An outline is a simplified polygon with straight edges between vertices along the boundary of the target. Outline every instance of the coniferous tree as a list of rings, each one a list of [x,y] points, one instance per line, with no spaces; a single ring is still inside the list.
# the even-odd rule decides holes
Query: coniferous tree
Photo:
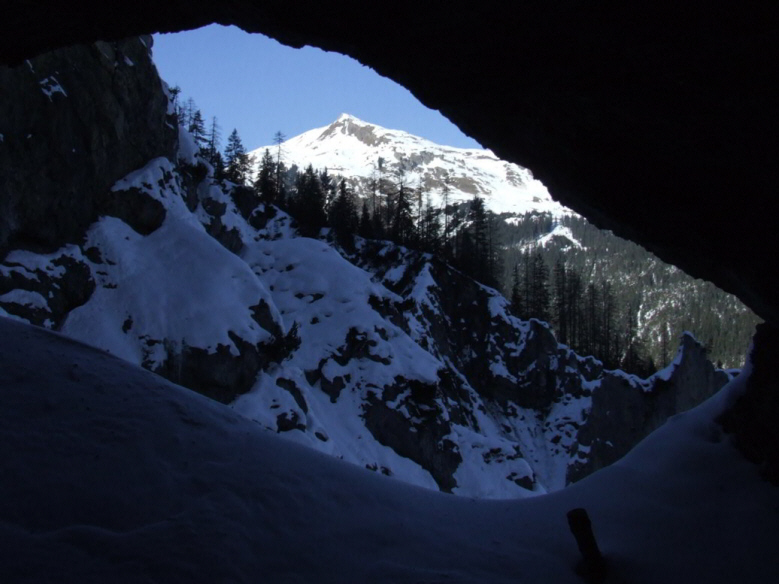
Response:
[[[432,205],[429,194],[427,195],[424,208],[420,222],[420,248],[424,251],[438,255],[440,255],[441,249],[441,233],[440,212]]]
[[[277,183],[277,168],[269,149],[266,149],[261,160],[257,178],[254,184],[255,191],[260,200],[267,204],[273,204],[278,199],[279,189]]]
[[[458,242],[456,250],[456,264],[461,271],[473,277],[476,270],[475,260],[476,254],[476,250],[470,230],[464,229],[458,235]]]
[[[206,137],[204,121],[201,113],[199,109],[196,109],[192,115],[188,128],[189,131],[192,135],[198,147],[202,149],[206,144]]]
[[[504,257],[503,247],[500,244],[498,238],[498,231],[496,225],[499,220],[493,213],[488,212],[487,216],[488,226],[488,265],[487,269],[488,277],[488,284],[493,287],[500,287],[500,275],[503,271]]]
[[[277,167],[276,173],[280,180],[280,181],[276,186],[276,195],[275,204],[281,208],[286,209],[288,196],[288,184],[295,184],[298,174],[297,168],[295,165],[288,169],[282,160]]]
[[[411,206],[407,190],[401,181],[397,194],[397,198],[394,205],[394,213],[391,225],[391,233],[393,241],[401,245],[408,244],[413,234],[414,226],[412,215]]]
[[[193,98],[189,97],[182,107],[182,114],[180,124],[184,126],[188,131],[191,124],[197,107]]]
[[[533,279],[532,260],[532,254],[528,251],[522,251],[520,258],[520,278],[521,284],[520,288],[523,301],[522,306],[523,312],[520,313],[520,317],[526,320],[533,317],[533,304],[532,283]]]
[[[235,160],[241,153],[245,152],[242,142],[238,133],[237,129],[233,129],[233,130],[228,137],[224,153],[224,158],[226,166],[228,170],[233,166]]]
[[[445,221],[452,236],[447,237],[445,228],[441,244],[442,254],[445,258],[451,257],[454,264],[462,271],[483,284],[494,286],[497,282],[495,275],[498,263],[497,250],[494,246],[494,240],[491,234],[491,218],[484,205],[484,201],[477,196],[470,203],[462,207],[460,211],[453,207],[449,207]],[[440,231],[440,220],[436,220],[436,229]],[[467,219],[467,223],[462,222]]]
[[[616,344],[614,340],[614,323],[616,315],[616,302],[611,284],[609,281],[602,281],[600,294],[601,296],[601,306],[600,343],[598,349],[602,361],[611,367],[616,366],[618,356],[616,352]]]
[[[380,206],[371,216],[371,222],[372,228],[371,230],[375,239],[386,239],[386,227],[383,218],[383,213]]]
[[[335,181],[326,168],[324,170],[319,173],[319,177],[320,183],[325,194],[325,204],[324,209],[327,214],[330,206],[335,199],[337,194],[337,186]]]
[[[566,296],[566,305],[568,317],[568,324],[567,329],[569,345],[577,349],[581,341],[581,332],[583,329],[583,317],[581,301],[583,285],[581,275],[576,269],[566,270],[565,280],[566,286],[565,294]]]
[[[204,154],[209,163],[215,166],[216,164],[217,157],[220,153],[221,130],[218,124],[217,118],[214,115],[205,139]]]
[[[216,181],[223,182],[226,178],[226,171],[224,161],[221,152],[217,151],[214,156],[212,164],[214,168],[214,177]]]
[[[416,209],[414,216],[415,227],[413,237],[415,245],[420,249],[422,248],[423,232],[423,201],[424,195],[422,189],[420,188],[414,191]]]
[[[369,197],[370,203],[370,210],[371,216],[377,215],[379,206],[380,205],[378,189],[379,182],[377,177],[375,167],[372,172],[371,177],[369,180],[369,189],[370,193]]]
[[[245,184],[250,177],[251,169],[251,160],[244,147],[236,128],[234,129],[228,138],[224,156],[226,170],[225,172],[227,180],[235,183],[241,185]]]
[[[670,335],[667,323],[663,323],[660,330],[661,335],[660,342],[660,366],[665,367],[669,365],[670,361]]]
[[[286,139],[286,135],[279,130],[274,135],[273,140],[277,147],[276,152],[276,183],[277,187],[276,198],[285,198],[286,194],[284,192],[282,176],[283,172],[282,159],[283,158],[282,145]]]
[[[510,299],[510,303],[512,311],[515,315],[520,315],[523,313],[522,306],[522,297],[520,285],[519,270],[518,265],[514,264],[512,272],[513,273]]]
[[[595,282],[590,282],[585,289],[585,319],[583,351],[587,354],[593,355],[598,353],[597,346],[600,334],[599,294]]]
[[[396,170],[394,182],[382,175],[380,179],[380,188],[383,200],[383,206],[385,213],[385,223],[390,238],[397,242],[396,232],[397,214],[396,209],[398,198],[402,191],[404,200],[404,208],[401,212],[401,216],[407,216],[411,219],[411,206],[408,200],[407,186],[405,180],[405,169],[401,161]],[[379,158],[380,162],[384,160]]]
[[[303,173],[298,174],[296,184],[296,193],[290,209],[298,221],[301,233],[305,236],[313,236],[317,234],[320,228],[325,226],[327,222],[327,217],[325,213],[325,193],[318,175],[310,164]]]
[[[447,205],[443,208],[444,222],[444,227],[442,237],[442,254],[444,261],[451,262],[455,262],[456,260],[458,241],[458,235],[461,222],[457,213],[457,208],[453,205]]]
[[[374,216],[379,213],[382,225],[387,228],[390,224],[391,216],[387,207],[386,194],[388,190],[385,179],[385,173],[386,169],[384,157],[378,157],[374,167],[374,173],[376,176],[375,189],[374,193],[375,199],[372,211]]]
[[[362,206],[358,230],[358,234],[365,239],[370,239],[374,238],[373,225],[367,200],[364,200]]]
[[[626,308],[625,319],[625,353],[621,365],[623,369],[629,372],[636,372],[644,365],[640,353],[641,343],[637,336],[638,312],[639,308],[637,304],[630,303]]]
[[[474,267],[473,277],[481,282],[487,284],[491,284],[491,251],[489,243],[489,229],[487,212],[482,198],[476,196],[470,201],[469,214],[469,218],[471,222],[470,231],[473,244],[473,258],[469,261]]]
[[[442,247],[444,260],[448,262],[451,258],[451,247],[449,244],[449,240],[451,236],[449,221],[450,211],[449,199],[450,195],[449,179],[447,175],[444,181],[441,194],[442,195],[443,213],[443,222]]]
[[[514,268],[517,274],[516,281],[516,294],[520,300],[517,304],[520,308],[517,315],[523,319],[535,318],[548,321],[550,316],[549,270],[539,250],[534,250],[533,252],[523,251],[520,256],[520,261]]]
[[[374,168],[369,179],[368,188],[370,193],[368,199],[370,202],[370,206],[369,210],[372,214],[376,212],[377,205],[378,181],[376,177],[376,172]]]
[[[553,305],[553,319],[559,341],[564,344],[569,344],[569,340],[568,331],[570,319],[570,308],[568,305],[568,301],[566,277],[566,268],[562,257],[559,257],[555,263],[553,275],[554,298]]]
[[[532,255],[531,264],[532,277],[531,286],[531,295],[529,308],[534,318],[546,321],[549,321],[549,312],[550,298],[548,284],[549,286],[549,270],[541,254],[537,251]]]
[[[345,180],[341,180],[338,189],[338,194],[333,201],[328,211],[328,220],[340,243],[350,248],[353,243],[353,234],[357,231],[359,220],[352,195],[349,191]]]

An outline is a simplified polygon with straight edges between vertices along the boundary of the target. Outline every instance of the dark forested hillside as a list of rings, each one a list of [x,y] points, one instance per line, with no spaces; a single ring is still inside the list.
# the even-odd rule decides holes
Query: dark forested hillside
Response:
[[[519,278],[520,292],[526,280],[524,266],[537,258],[543,260],[547,276],[546,285],[549,295],[548,317],[561,339],[571,342],[571,327],[578,325],[559,310],[579,302],[584,313],[600,321],[593,325],[602,337],[610,326],[607,354],[599,347],[592,351],[606,360],[619,360],[611,365],[625,366],[625,360],[639,359],[639,369],[651,366],[662,367],[674,356],[670,348],[683,331],[690,331],[705,345],[712,360],[726,367],[739,367],[743,364],[744,350],[759,319],[736,298],[723,292],[710,283],[694,279],[671,265],[666,264],[639,246],[593,226],[582,217],[570,216],[556,218],[545,214],[529,214],[521,217],[506,217],[498,223],[505,254],[502,287],[509,296],[515,276]],[[561,295],[564,289],[569,295],[568,303]],[[519,311],[531,317],[526,306]],[[572,346],[583,342],[574,337]]]

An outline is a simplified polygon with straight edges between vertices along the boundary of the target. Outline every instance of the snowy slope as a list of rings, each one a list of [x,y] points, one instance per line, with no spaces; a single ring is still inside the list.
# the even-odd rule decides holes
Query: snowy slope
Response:
[[[363,121],[343,113],[337,120],[328,126],[311,130],[289,139],[281,144],[282,158],[288,167],[294,164],[303,169],[310,163],[314,168],[347,178],[360,196],[368,196],[370,179],[386,178],[396,180],[398,171],[403,168],[405,183],[431,196],[431,202],[436,206],[442,206],[442,189],[446,181],[450,188],[449,204],[470,200],[476,195],[483,197],[488,208],[494,212],[522,214],[534,211],[559,215],[573,213],[553,200],[542,183],[533,178],[530,171],[515,164],[500,160],[489,150],[456,148],[437,144],[402,131],[386,129]],[[278,148],[274,145],[260,148],[251,152],[258,164],[267,148],[275,157]],[[379,157],[384,160],[384,171],[378,168]]]
[[[108,214],[90,225],[79,245],[70,244],[51,254],[14,250],[0,264],[0,312],[65,333],[226,404],[268,430],[347,462],[420,486],[468,496],[496,498],[526,497],[564,488],[575,470],[578,477],[618,458],[667,416],[679,411],[674,399],[661,396],[652,403],[653,418],[632,424],[629,432],[613,425],[603,434],[596,430],[615,399],[601,396],[613,393],[623,406],[641,412],[654,383],[604,370],[598,360],[580,357],[557,342],[545,323],[517,320],[504,297],[430,256],[383,241],[359,240],[349,253],[323,230],[318,240],[300,236],[288,214],[255,201],[233,202],[247,192],[213,181],[212,169],[197,158],[191,136],[182,130],[177,159],[157,158],[115,183]],[[664,395],[674,395],[686,369],[699,363],[705,383],[696,389],[698,401],[718,388],[711,366],[693,350],[668,377]]]
[[[455,422],[453,413],[464,406],[441,391],[440,379],[447,370],[446,361],[428,344],[420,343],[419,322],[408,327],[376,310],[377,305],[391,306],[403,304],[405,298],[389,290],[376,275],[347,261],[336,249],[324,242],[302,237],[272,237],[269,232],[283,232],[277,223],[287,218],[279,214],[240,255],[266,285],[287,326],[296,330],[301,344],[281,363],[262,374],[252,390],[235,401],[232,407],[271,430],[286,431],[291,439],[350,462],[428,488],[452,488],[458,494],[504,498],[526,496],[545,487],[536,483],[532,468],[522,456],[506,457],[503,452],[514,453],[514,440],[500,435],[496,423],[478,411],[466,413]],[[446,462],[455,466],[452,478],[434,462],[405,449],[425,443],[445,454],[450,448],[452,460],[462,456],[462,463]],[[459,390],[469,393],[469,408],[482,401],[477,392],[464,381]],[[486,455],[492,449],[494,461]]]
[[[206,175],[194,189],[185,187],[195,159],[187,133],[183,132],[178,163],[160,157],[116,183],[114,191],[124,218],[104,216],[89,228],[81,245],[69,245],[48,256],[15,250],[0,265],[0,283],[9,288],[0,301],[0,307],[28,321],[56,329],[223,402],[270,431],[356,465],[420,486],[472,497],[521,498],[565,487],[570,471],[587,462],[591,444],[580,434],[599,413],[592,412],[593,392],[612,390],[641,400],[646,388],[637,380],[611,375],[596,360],[581,358],[557,343],[543,323],[520,321],[509,313],[505,298],[431,257],[385,242],[360,240],[351,256],[330,240],[299,237],[289,216],[274,208],[258,205],[249,218],[239,212],[230,195]],[[611,433],[603,439],[614,444],[625,446]],[[158,220],[139,221],[148,214]],[[606,452],[600,460],[616,458]]]
[[[270,300],[267,290],[242,261],[219,244],[185,205],[180,186],[174,178],[174,165],[167,159],[161,157],[119,182],[114,188],[128,198],[136,195],[129,189],[140,188],[149,196],[163,203],[166,213],[164,223],[152,233],[142,236],[118,218],[103,217],[89,229],[84,246],[101,250],[101,263],[90,262],[97,277],[97,288],[89,302],[71,312],[61,331],[87,343],[100,339],[104,348],[134,363],[150,362],[150,367],[161,364],[166,357],[159,342],[138,355],[143,339],[167,339],[189,346],[213,351],[217,345],[227,346],[235,356],[239,351],[229,333],[254,344],[270,342],[272,335],[251,318],[251,307]],[[281,326],[280,314],[274,310],[273,318]]]
[[[81,246],[70,245],[48,256],[22,251],[12,252],[0,267],[8,285],[18,286],[3,296],[3,306],[15,313],[109,352],[225,402],[268,429],[356,465],[432,489],[457,487],[457,493],[475,496],[515,497],[529,495],[535,486],[530,465],[521,456],[491,464],[480,455],[501,446],[513,453],[512,441],[448,422],[450,406],[441,395],[429,402],[416,394],[435,391],[446,363],[420,346],[397,322],[376,310],[376,305],[400,305],[404,300],[375,279],[373,274],[350,263],[327,243],[297,236],[287,216],[277,210],[261,231],[250,226],[218,187],[198,188],[200,201],[190,210],[179,172],[168,159],[157,159],[117,183],[115,190],[123,198],[160,202],[165,217],[153,231],[144,235],[116,217],[103,217],[90,227]],[[54,292],[77,273],[92,287],[76,307],[57,318]],[[204,209],[222,205],[219,221],[240,233],[244,244],[240,256],[231,253],[205,230],[215,217]],[[446,469],[438,469],[434,460],[442,444],[451,456]],[[394,414],[396,428],[392,436],[376,436]],[[407,451],[421,441],[430,449],[430,456]],[[182,143],[182,158],[190,161],[186,141]],[[459,466],[458,449],[470,455]],[[407,443],[406,450],[395,441],[400,435]],[[265,307],[265,317],[257,316],[257,307]],[[368,417],[375,422],[373,431],[366,426]],[[473,401],[479,396],[470,388]]]
[[[435,493],[371,474],[273,436],[240,415],[125,362],[47,331],[0,317],[0,458],[3,462],[0,498],[1,581],[18,583],[58,581],[99,582],[352,582],[581,583],[574,571],[579,555],[564,518],[567,510],[583,506],[590,512],[596,536],[612,570],[610,581],[643,584],[773,582],[779,567],[776,524],[779,495],[735,450],[713,420],[744,386],[744,375],[704,405],[667,423],[621,462],[560,493],[521,501],[478,501]]]

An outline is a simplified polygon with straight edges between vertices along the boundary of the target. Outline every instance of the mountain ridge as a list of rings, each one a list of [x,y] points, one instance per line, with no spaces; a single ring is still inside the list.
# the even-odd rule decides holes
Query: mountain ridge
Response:
[[[428,195],[435,206],[442,206],[444,184],[449,188],[449,204],[463,203],[477,195],[484,198],[488,208],[496,213],[510,213],[547,212],[557,216],[574,213],[552,199],[543,184],[536,180],[528,169],[500,160],[489,150],[444,146],[400,130],[391,130],[361,120],[349,114],[341,114],[338,119],[326,126],[304,132],[281,143],[281,158],[288,167],[295,165],[301,169],[310,164],[321,170],[327,169],[330,174],[343,176],[358,196],[367,197],[371,191],[371,180],[377,181],[383,177],[403,180]],[[259,147],[249,153],[258,165],[266,149],[271,151],[276,157],[278,145]],[[379,168],[379,159],[383,160],[383,168]]]

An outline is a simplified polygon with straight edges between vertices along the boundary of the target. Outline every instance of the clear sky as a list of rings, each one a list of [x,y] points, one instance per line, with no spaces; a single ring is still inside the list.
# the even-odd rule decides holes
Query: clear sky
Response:
[[[293,49],[261,35],[246,33],[237,28],[212,25],[198,30],[172,34],[155,35],[153,53],[160,75],[170,85],[181,86],[183,98],[193,98],[208,124],[215,115],[222,130],[223,147],[227,135],[236,127],[247,150],[271,144],[275,132],[280,130],[289,138],[308,130],[330,124],[342,113],[349,113],[365,121],[388,128],[403,130],[440,144],[460,147],[479,148],[479,144],[465,135],[441,114],[425,107],[406,89],[351,58],[309,47]]]

